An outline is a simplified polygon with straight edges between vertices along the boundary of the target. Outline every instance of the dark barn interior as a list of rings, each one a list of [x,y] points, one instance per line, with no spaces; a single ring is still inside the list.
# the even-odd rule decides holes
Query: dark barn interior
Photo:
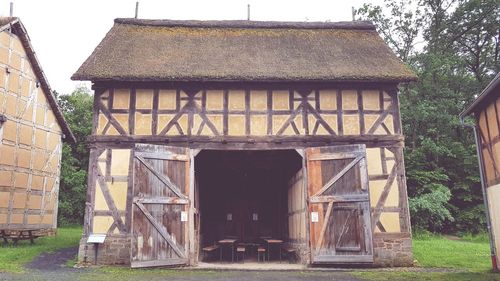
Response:
[[[290,203],[291,185],[300,186],[293,179],[298,174],[302,175],[302,157],[294,150],[256,151],[228,151],[204,150],[198,154],[195,160],[195,166],[200,218],[200,246],[213,245],[223,238],[234,238],[239,243],[261,243],[262,237],[270,237],[282,240],[286,242],[290,241],[289,221],[291,208]]]

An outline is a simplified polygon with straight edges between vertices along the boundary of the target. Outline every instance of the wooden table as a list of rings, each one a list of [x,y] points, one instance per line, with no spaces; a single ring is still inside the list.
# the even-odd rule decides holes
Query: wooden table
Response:
[[[37,231],[36,229],[21,229],[19,230],[1,230],[0,233],[0,238],[3,239],[4,245],[7,245],[9,238],[13,241],[14,245],[17,245],[18,241],[21,240],[30,240],[31,244],[34,244],[34,239],[35,239],[41,236],[41,235],[33,233]]]
[[[223,239],[218,241],[219,244],[224,247],[230,245],[231,247],[231,261],[234,262],[234,245],[237,240],[238,239]],[[221,261],[222,259],[222,254],[223,250],[221,249],[220,256]]]
[[[267,242],[268,250],[268,261],[270,261],[270,244],[279,245],[283,244],[284,241],[279,239],[275,239],[269,238],[271,239],[265,239],[263,240]],[[280,262],[281,260],[281,250],[280,252]]]

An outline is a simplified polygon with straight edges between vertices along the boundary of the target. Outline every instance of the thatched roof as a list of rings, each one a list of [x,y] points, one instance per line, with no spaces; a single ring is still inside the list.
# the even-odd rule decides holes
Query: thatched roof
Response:
[[[12,32],[19,37],[27,55],[36,76],[42,88],[47,100],[66,139],[72,142],[77,142],[67,123],[52,92],[52,90],[43,71],[33,48],[29,37],[23,24],[17,17],[0,17],[0,32],[5,30],[11,28]]]
[[[398,82],[416,80],[416,75],[400,61],[380,37],[370,22],[340,22],[336,23],[294,22],[220,21],[182,21],[162,20],[116,19],[115,24],[91,55],[71,78],[75,80],[110,81],[385,81]]]
[[[497,99],[500,94],[500,71],[486,87],[472,104],[467,107],[460,115],[462,118],[472,113],[482,110],[484,107]]]

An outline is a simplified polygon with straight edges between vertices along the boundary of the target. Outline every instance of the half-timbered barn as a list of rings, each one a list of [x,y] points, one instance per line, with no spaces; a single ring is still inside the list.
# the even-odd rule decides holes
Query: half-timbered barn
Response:
[[[476,144],[478,149],[478,155],[481,177],[483,188],[483,195],[485,200],[488,223],[490,233],[492,264],[494,270],[498,270],[498,266],[500,260],[497,254],[500,249],[500,72],[496,76],[470,106],[460,114],[462,122],[465,116],[471,115],[474,117],[475,123]]]
[[[62,146],[62,139],[75,141],[73,136],[60,110],[31,44],[29,38],[23,25],[18,18],[11,17],[5,18],[0,18],[0,66],[2,70],[0,74],[0,237],[19,237],[19,231],[24,231],[22,236],[26,236],[25,232],[56,229],[57,224],[57,217],[60,165]]]
[[[203,248],[220,243],[223,238],[231,237],[239,243],[258,243],[267,237],[280,241],[295,252],[302,264],[364,264],[392,266],[412,264],[411,236],[403,160],[403,144],[398,97],[398,84],[416,79],[415,75],[394,55],[369,22],[312,23],[294,22],[220,21],[189,21],[116,19],[113,27],[72,78],[92,81],[95,95],[93,131],[89,141],[91,151],[84,235],[80,249],[80,260],[93,261],[93,245],[85,243],[89,234],[108,234],[98,253],[98,263],[125,263],[135,267],[161,265],[197,265]]]

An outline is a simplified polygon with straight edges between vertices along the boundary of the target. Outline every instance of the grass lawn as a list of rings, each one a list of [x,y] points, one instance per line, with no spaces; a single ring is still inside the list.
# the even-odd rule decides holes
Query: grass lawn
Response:
[[[30,262],[37,256],[45,252],[52,252],[58,249],[77,246],[81,237],[82,231],[82,226],[76,226],[72,227],[64,227],[58,228],[58,236],[37,238],[34,245],[30,244],[29,240],[25,241],[19,241],[18,245],[14,247],[10,242],[8,246],[0,247],[0,272],[22,272],[24,269],[24,265]]]

